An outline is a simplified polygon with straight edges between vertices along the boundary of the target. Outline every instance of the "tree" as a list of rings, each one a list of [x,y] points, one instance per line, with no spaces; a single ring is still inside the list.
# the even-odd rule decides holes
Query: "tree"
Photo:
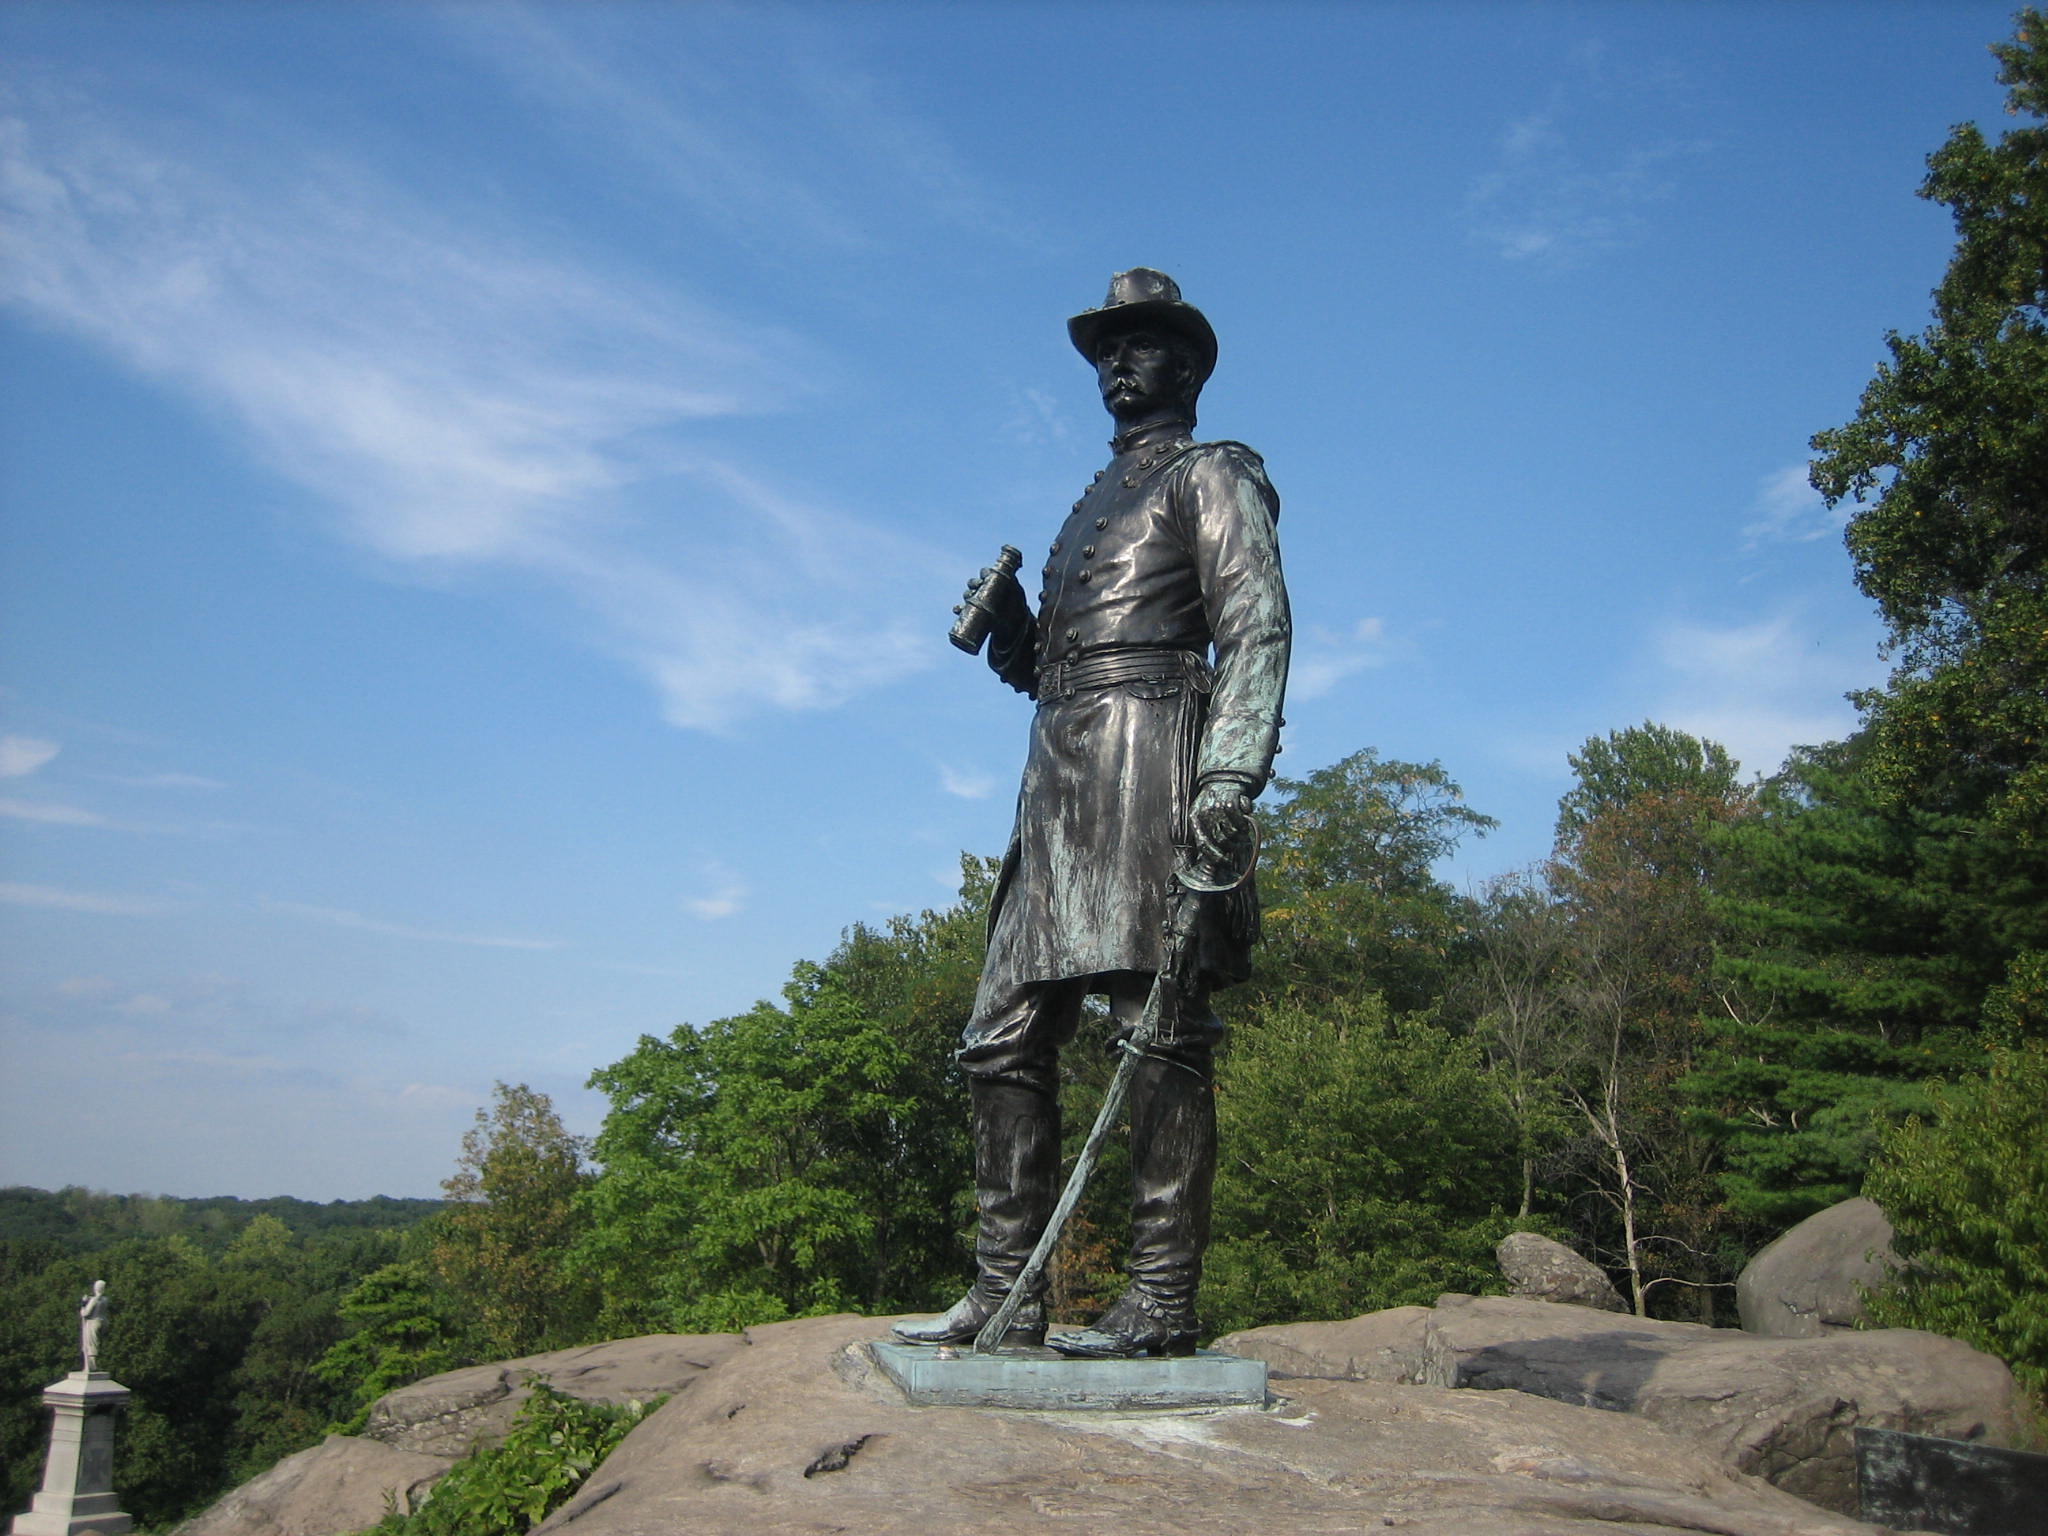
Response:
[[[1933,323],[1918,336],[1887,335],[1890,361],[1880,366],[1851,423],[1815,435],[1812,482],[1830,503],[1855,502],[1846,534],[1859,586],[1881,607],[1898,663],[1887,689],[1860,697],[1873,738],[1870,771],[1883,800],[1987,817],[1991,827],[2038,853],[2048,830],[2048,571],[2048,162],[2048,22],[2031,6],[2018,13],[2013,41],[1994,46],[2011,115],[2030,120],[1990,144],[1975,124],[1960,125],[1932,157],[1920,195],[1952,209],[1958,244],[1935,297]]]
[[[1626,1272],[1636,1311],[1646,1316],[1651,1292],[1667,1284],[1691,1289],[1701,1321],[1713,1318],[1712,1287],[1724,1282],[1725,1261],[1715,1251],[1716,1195],[1711,1174],[1715,1148],[1685,1120],[1675,1089],[1692,1068],[1701,1039],[1699,1017],[1709,1000],[1715,928],[1708,900],[1719,862],[1716,833],[1747,815],[1751,796],[1734,782],[1735,765],[1722,748],[1666,727],[1647,725],[1590,741],[1573,759],[1581,783],[1560,802],[1560,850],[1548,873],[1565,921],[1558,1087],[1584,1134],[1588,1170],[1612,1224],[1594,1236]]]
[[[1590,738],[1567,760],[1578,782],[1560,800],[1555,839],[1560,851],[1569,849],[1588,826],[1604,812],[1626,805],[1643,794],[1688,794],[1702,797],[1704,803],[1726,802],[1737,794],[1739,765],[1721,745],[1648,720],[1643,725],[1609,733],[1606,738]]]
[[[1459,1001],[1472,1019],[1515,1131],[1520,1177],[1519,1218],[1530,1218],[1536,1205],[1538,1166],[1559,1147],[1571,1124],[1560,1094],[1560,1075],[1573,1050],[1565,1014],[1571,933],[1565,910],[1539,872],[1525,872],[1495,879],[1484,891],[1475,914],[1472,964],[1461,978]]]
[[[384,1394],[414,1381],[476,1362],[480,1351],[458,1317],[459,1302],[423,1259],[401,1259],[365,1274],[339,1302],[338,1317],[350,1331],[328,1347],[311,1369],[345,1398],[336,1432],[356,1433],[373,1403]]]
[[[1397,1011],[1427,1007],[1443,990],[1464,926],[1466,903],[1431,871],[1468,834],[1483,835],[1498,823],[1464,804],[1463,792],[1439,764],[1383,760],[1369,747],[1300,780],[1275,779],[1279,802],[1261,810],[1260,892],[1265,905],[1263,946],[1256,952],[1249,1004],[1276,997],[1338,1001],[1368,990],[1380,992]]]
[[[1997,1048],[1984,1075],[1933,1090],[1932,1115],[1911,1117],[1885,1134],[1866,1188],[1894,1224],[1896,1248],[1909,1266],[1870,1302],[1871,1318],[1880,1325],[1921,1328],[1959,1338],[2005,1360],[2041,1407],[2048,1408],[2048,1124],[2048,1039],[2035,1036],[2012,1048]],[[2040,965],[2035,964],[2031,985],[2039,985]]]
[[[1847,742],[1799,751],[1760,796],[1757,812],[1726,833],[1715,907],[1720,924],[1716,1038],[1684,1088],[1727,1152],[1722,1186],[1733,1213],[1763,1237],[1858,1191],[1882,1126],[1928,1107],[1923,1082],[1981,1068],[1980,1021],[1986,998],[2017,952],[2048,944],[2048,884],[2040,865],[1983,820],[1891,799],[1870,770],[1874,737],[1863,731]]]
[[[1492,1247],[1516,1222],[1505,1213],[1516,1192],[1515,1128],[1475,1041],[1457,1036],[1427,1017],[1395,1018],[1382,1000],[1369,992],[1337,1004],[1274,1003],[1236,1033],[1218,1076],[1219,1161],[1214,1226],[1203,1293],[1206,1331],[1217,1332],[1295,1319],[1342,1317],[1399,1304],[1426,1304],[1442,1291],[1498,1288]]]
[[[495,1086],[492,1107],[478,1110],[474,1126],[465,1134],[456,1171],[441,1186],[453,1205],[438,1219],[431,1259],[438,1276],[473,1310],[477,1330],[501,1359],[585,1341],[595,1307],[595,1296],[585,1280],[568,1269],[565,1261],[581,1227],[575,1198],[589,1180],[582,1139],[567,1133],[546,1094],[500,1082]]]
[[[606,1328],[719,1329],[856,1305],[880,1312],[929,1305],[967,1262],[961,1231],[971,1217],[964,1093],[950,1058],[972,1003],[991,868],[987,861],[968,860],[961,903],[877,930],[857,925],[826,964],[798,963],[779,1007],[764,1001],[745,1014],[641,1040],[631,1055],[592,1076],[613,1104],[594,1149],[605,1167],[583,1200],[590,1226],[578,1262],[603,1281]]]

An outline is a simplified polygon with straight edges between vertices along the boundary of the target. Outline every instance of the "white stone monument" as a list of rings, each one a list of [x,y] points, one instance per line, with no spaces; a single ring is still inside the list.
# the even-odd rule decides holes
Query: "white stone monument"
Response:
[[[131,1392],[98,1367],[99,1335],[109,1307],[104,1281],[97,1281],[80,1306],[82,1367],[46,1389],[42,1401],[54,1411],[51,1440],[41,1488],[28,1512],[16,1516],[9,1527],[14,1536],[82,1536],[86,1533],[123,1533],[132,1530],[133,1518],[119,1509],[112,1478],[115,1412],[128,1401]]]

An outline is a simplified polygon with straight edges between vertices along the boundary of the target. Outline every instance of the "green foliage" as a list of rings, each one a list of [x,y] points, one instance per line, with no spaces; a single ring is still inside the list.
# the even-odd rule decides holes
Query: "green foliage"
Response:
[[[2027,1042],[2048,1041],[2048,949],[2031,949],[2014,956],[2005,981],[1988,993],[1984,1013],[1986,1043],[1992,1046],[2013,1049]]]
[[[1874,739],[1871,772],[1885,799],[1984,813],[1993,827],[2037,851],[2048,834],[2048,521],[2048,259],[2048,131],[2039,122],[2048,103],[2048,25],[2038,9],[2020,11],[2013,41],[1995,48],[2011,114],[2029,121],[1990,143],[1974,125],[1961,125],[1932,157],[1920,195],[1950,207],[1959,239],[1935,298],[1933,323],[1917,337],[1887,336],[1891,357],[1864,392],[1855,420],[1814,437],[1813,483],[1830,501],[1857,501],[1846,535],[1861,589],[1879,602],[1900,660],[1888,690],[1861,699]]]
[[[1472,959],[1454,991],[1456,1007],[1470,1020],[1515,1129],[1521,1192],[1516,1215],[1527,1219],[1535,1211],[1539,1167],[1555,1158],[1571,1131],[1572,1119],[1556,1079],[1574,1051],[1565,1009],[1572,932],[1567,913],[1544,879],[1527,872],[1496,879],[1483,892],[1472,917]]]
[[[1548,1052],[1556,1086],[1579,1133],[1572,1162],[1587,1186],[1574,1214],[1583,1247],[1625,1269],[1637,1311],[1681,1312],[1705,1323],[1715,1319],[1715,1290],[1727,1288],[1741,1259],[1722,1246],[1713,1172],[1719,1149],[1687,1122],[1674,1089],[1695,1066],[1717,928],[1709,897],[1723,870],[1721,835],[1753,814],[1754,793],[1737,782],[1737,765],[1720,744],[1648,722],[1586,743],[1570,760],[1579,782],[1560,800],[1556,855],[1545,874],[1556,906],[1548,925],[1558,947],[1554,1002],[1559,1015]]]
[[[708,1331],[862,1305],[877,1312],[923,1306],[958,1279],[967,1163],[964,1099],[950,1056],[971,1006],[989,867],[975,860],[961,904],[878,930],[857,926],[826,964],[799,963],[780,1007],[764,1002],[744,1014],[642,1041],[629,1056],[592,1076],[613,1103],[595,1148],[604,1169],[582,1201],[589,1225],[577,1262],[603,1282],[605,1329]]]
[[[1896,1249],[1911,1266],[1870,1300],[1870,1315],[1879,1325],[1921,1328],[1959,1338],[2003,1359],[2043,1406],[2048,1406],[2048,1042],[2038,1038],[1992,1052],[1986,1074],[1932,1090],[1931,1114],[1914,1116],[1886,1132],[1865,1189],[1894,1223]]]
[[[95,1278],[106,1278],[114,1306],[102,1338],[102,1361],[135,1394],[116,1442],[115,1474],[126,1508],[150,1525],[181,1519],[282,1455],[317,1441],[325,1423],[346,1407],[346,1395],[313,1373],[313,1365],[340,1337],[339,1297],[363,1272],[390,1258],[395,1235],[343,1229],[296,1236],[274,1217],[251,1223],[216,1257],[181,1232],[152,1238],[131,1237],[21,1268],[0,1282],[0,1377],[22,1388],[0,1402],[0,1458],[7,1470],[5,1497],[11,1508],[26,1507],[39,1472],[49,1419],[31,1390],[77,1367],[78,1299]]]
[[[1684,1087],[1705,1126],[1727,1147],[1723,1188],[1732,1211],[1762,1236],[1857,1192],[1880,1128],[1926,1106],[1922,1082],[1980,1066],[1979,1024],[1988,997],[2016,953],[2048,946],[2048,868],[1987,821],[1889,801],[1869,770],[1873,740],[1867,735],[1798,754],[1761,797],[1759,812],[1722,839],[1726,863],[1714,906],[1722,925],[1715,1040]]]
[[[75,1186],[53,1192],[22,1186],[0,1188],[0,1254],[11,1244],[41,1240],[53,1243],[66,1252],[86,1252],[130,1239],[180,1235],[216,1255],[257,1217],[269,1215],[301,1239],[348,1231],[398,1232],[415,1226],[442,1210],[441,1200],[384,1198],[318,1203],[283,1197],[248,1200],[225,1196],[196,1198],[98,1192]]]
[[[478,1361],[482,1350],[460,1322],[458,1302],[422,1259],[390,1263],[363,1276],[339,1303],[338,1314],[350,1331],[325,1351],[312,1366],[314,1374],[348,1399],[350,1412],[330,1429],[340,1433],[358,1433],[372,1404],[384,1394],[420,1379]]]
[[[1591,738],[1567,759],[1577,782],[1560,800],[1555,839],[1560,850],[1570,849],[1597,818],[1646,794],[1697,796],[1705,804],[1729,802],[1738,795],[1738,764],[1721,745],[1648,720],[1643,725],[1612,732],[1605,738]]]
[[[569,1499],[619,1442],[661,1402],[616,1405],[584,1402],[553,1390],[543,1378],[530,1381],[530,1393],[500,1445],[476,1448],[436,1483],[419,1510],[406,1515],[393,1510],[372,1530],[379,1536],[517,1536],[532,1529]]]
[[[1335,1008],[1276,1005],[1238,1029],[1218,1077],[1219,1161],[1214,1233],[1203,1293],[1205,1328],[1215,1333],[1286,1320],[1342,1317],[1388,1306],[1428,1302],[1445,1290],[1498,1290],[1491,1248],[1516,1222],[1508,1216],[1519,1187],[1515,1126],[1477,1045],[1421,1017],[1395,1018],[1378,998],[1367,996]]]
[[[442,1184],[452,1203],[433,1228],[432,1264],[438,1276],[473,1310],[478,1332],[498,1358],[514,1357],[587,1340],[597,1303],[590,1285],[565,1262],[583,1227],[576,1198],[588,1183],[582,1140],[567,1133],[546,1094],[497,1083],[491,1109],[478,1109],[475,1125],[465,1135],[456,1173]]]
[[[1397,1011],[1426,1007],[1442,990],[1463,932],[1468,905],[1431,871],[1467,834],[1483,835],[1498,823],[1464,804],[1462,791],[1440,765],[1384,760],[1368,748],[1301,780],[1275,779],[1279,803],[1259,811],[1262,839],[1259,880],[1264,912],[1264,942],[1256,953],[1251,998],[1341,999],[1366,991],[1379,992]]]

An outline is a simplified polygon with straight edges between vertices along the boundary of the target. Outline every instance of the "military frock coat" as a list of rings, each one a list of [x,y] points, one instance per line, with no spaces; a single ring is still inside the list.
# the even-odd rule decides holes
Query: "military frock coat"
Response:
[[[1212,779],[1231,780],[1255,796],[1266,784],[1275,754],[1291,645],[1291,619],[1277,544],[1278,498],[1256,453],[1239,443],[1193,443],[1184,431],[1170,430],[1117,454],[1083,494],[1049,549],[1035,623],[989,657],[1000,676],[1038,699],[1012,836],[994,894],[980,1003],[994,1006],[1016,984],[1161,968],[1167,894],[1177,851],[1193,845],[1189,814],[1198,787]],[[1248,887],[1232,900],[1213,904],[1199,939],[1202,969],[1214,984],[1244,979],[1256,928],[1256,899]],[[1090,672],[1126,676],[1106,686],[1089,686]]]

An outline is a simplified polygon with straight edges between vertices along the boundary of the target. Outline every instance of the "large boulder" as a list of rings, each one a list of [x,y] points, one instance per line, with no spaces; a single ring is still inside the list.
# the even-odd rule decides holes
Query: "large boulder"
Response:
[[[1496,1246],[1496,1259],[1513,1295],[1560,1303],[1587,1306],[1611,1312],[1626,1312],[1630,1309],[1604,1271],[1568,1247],[1537,1233],[1511,1233]]]
[[[177,1536],[325,1536],[362,1530],[379,1523],[389,1499],[402,1512],[409,1512],[452,1463],[449,1458],[416,1453],[354,1437],[331,1435],[322,1443],[286,1458],[177,1529]]]
[[[1285,1324],[1247,1330],[1218,1339],[1211,1348],[1240,1357],[1263,1360],[1273,1377],[1376,1381],[1389,1384],[1413,1383],[1422,1380],[1425,1326],[1431,1310],[1420,1306],[1403,1306],[1340,1321]]]
[[[498,1441],[529,1394],[531,1380],[544,1377],[555,1390],[584,1401],[622,1404],[678,1391],[742,1344],[738,1334],[680,1335],[662,1334],[557,1351],[444,1373],[391,1392],[372,1405],[362,1436],[395,1448],[453,1459],[464,1454],[475,1444]]]
[[[1774,1337],[1807,1338],[1856,1327],[1865,1317],[1861,1289],[1880,1286],[1900,1264],[1892,1248],[1893,1228],[1874,1201],[1859,1197],[1833,1205],[1791,1228],[1756,1255],[1737,1278],[1737,1300],[1743,1330]]]
[[[2013,1379],[2003,1363],[1956,1341],[1912,1330],[1849,1332],[1813,1339],[1770,1339],[1735,1330],[1635,1318],[1520,1298],[1446,1298],[1428,1319],[1424,1380],[1439,1387],[1508,1389],[1594,1408],[1623,1411],[1659,1425],[1726,1463],[1831,1510],[1856,1510],[1855,1427],[1870,1426],[2010,1446],[2018,1430]]]
[[[930,1532],[1049,1536],[1108,1530],[1123,1536],[1240,1536],[1247,1531],[1350,1531],[1396,1527],[1414,1536],[1606,1536],[1628,1530],[1746,1536],[1878,1536],[1875,1528],[1822,1513],[1631,1415],[1593,1412],[1521,1394],[1460,1392],[1368,1381],[1299,1379],[1280,1383],[1273,1406],[1173,1413],[1027,1412],[909,1407],[864,1353],[886,1324],[845,1315],[762,1327],[686,1394],[640,1425],[568,1504],[537,1529],[548,1536],[756,1536],[765,1532],[859,1531],[865,1536],[926,1536]]]

